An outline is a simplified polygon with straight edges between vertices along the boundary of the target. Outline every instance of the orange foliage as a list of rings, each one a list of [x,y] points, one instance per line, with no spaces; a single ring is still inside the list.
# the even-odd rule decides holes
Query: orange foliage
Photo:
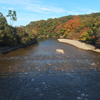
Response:
[[[91,29],[88,27],[84,27],[80,32],[80,33],[84,33],[82,32],[89,30],[87,29]]]
[[[78,17],[74,17],[74,18],[67,21],[64,26],[64,27],[67,32],[70,28],[70,31],[75,31],[75,29],[79,24],[79,18]]]
[[[87,27],[85,27],[82,29],[81,30],[79,33],[79,38],[83,32],[89,30],[91,28]]]
[[[96,36],[94,35],[92,35],[92,39],[96,38]]]
[[[62,27],[62,25],[59,25],[55,28],[58,29]]]

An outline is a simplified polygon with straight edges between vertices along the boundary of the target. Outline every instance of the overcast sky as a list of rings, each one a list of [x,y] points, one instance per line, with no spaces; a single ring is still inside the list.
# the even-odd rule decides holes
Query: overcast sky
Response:
[[[17,18],[18,18],[16,22],[14,22],[14,26],[25,25],[29,24],[31,21],[35,21],[39,20],[44,19],[44,20],[50,18],[56,18],[69,15],[75,15],[84,14],[88,14],[98,12],[100,12],[100,0],[0,0],[0,12],[2,12],[4,16],[6,16],[8,12],[8,10],[13,10],[17,12]],[[8,18],[8,22],[9,24],[9,20]]]

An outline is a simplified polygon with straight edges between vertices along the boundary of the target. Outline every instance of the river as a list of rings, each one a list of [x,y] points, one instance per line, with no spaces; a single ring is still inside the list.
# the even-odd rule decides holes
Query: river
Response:
[[[100,53],[92,52],[94,51],[89,51],[81,50],[75,47],[68,44],[61,43],[59,42],[55,39],[47,38],[49,39],[38,39],[38,43],[10,52],[6,54],[0,54],[0,100],[100,100]],[[63,50],[64,52],[65,53],[57,52],[57,49]]]

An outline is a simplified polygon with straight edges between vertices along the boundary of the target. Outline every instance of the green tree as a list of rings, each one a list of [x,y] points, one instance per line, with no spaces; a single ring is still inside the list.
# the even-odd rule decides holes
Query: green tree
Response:
[[[4,38],[6,34],[5,34],[4,30],[7,25],[7,20],[6,19],[0,11],[0,45],[3,44],[4,40],[3,38]]]
[[[10,17],[10,25],[13,25],[13,21],[16,21],[17,20],[17,16],[16,11],[9,10],[8,13],[7,17]],[[12,24],[11,22],[12,20]]]

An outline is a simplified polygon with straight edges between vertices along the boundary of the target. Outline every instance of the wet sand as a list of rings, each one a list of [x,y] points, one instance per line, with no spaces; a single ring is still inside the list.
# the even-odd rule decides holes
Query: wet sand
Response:
[[[95,47],[91,45],[84,43],[81,42],[76,40],[64,39],[58,39],[59,42],[67,43],[72,45],[80,49],[86,50],[90,50],[100,53],[100,49],[95,49]]]

